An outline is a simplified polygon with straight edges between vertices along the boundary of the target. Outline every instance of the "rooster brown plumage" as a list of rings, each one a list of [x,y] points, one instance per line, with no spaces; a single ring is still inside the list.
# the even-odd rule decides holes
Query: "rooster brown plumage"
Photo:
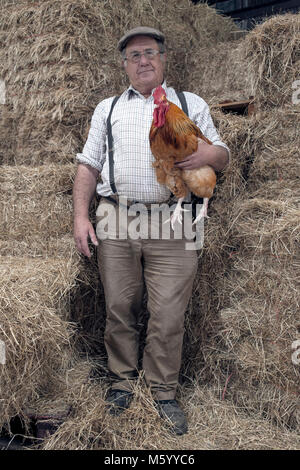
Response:
[[[149,136],[150,140],[150,148],[156,160],[153,165],[155,167],[157,180],[161,184],[165,184],[178,199],[178,203],[171,218],[172,228],[176,220],[181,221],[182,202],[190,191],[199,197],[203,198],[203,207],[196,219],[194,223],[198,222],[201,218],[207,215],[207,207],[209,198],[212,196],[216,183],[216,176],[212,167],[208,165],[192,170],[182,170],[176,167],[175,163],[183,160],[197,150],[199,138],[209,144],[213,144],[202,133],[200,130],[178,106],[167,100],[165,90],[160,86],[153,92],[154,102],[157,106],[154,110],[152,123]]]

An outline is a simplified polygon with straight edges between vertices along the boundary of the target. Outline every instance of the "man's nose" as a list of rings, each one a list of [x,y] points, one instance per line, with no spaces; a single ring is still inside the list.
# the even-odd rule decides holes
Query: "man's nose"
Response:
[[[141,53],[140,62],[141,65],[145,65],[149,64],[149,58],[148,60],[144,53]]]

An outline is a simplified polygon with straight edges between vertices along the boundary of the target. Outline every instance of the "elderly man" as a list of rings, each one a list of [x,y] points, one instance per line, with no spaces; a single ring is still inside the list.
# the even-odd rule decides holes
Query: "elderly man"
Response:
[[[158,184],[152,164],[154,160],[149,144],[149,132],[152,120],[154,105],[152,93],[157,86],[163,84],[169,100],[180,106],[180,102],[174,89],[167,87],[164,77],[166,59],[164,35],[160,31],[146,27],[138,27],[126,33],[121,39],[118,45],[130,86],[119,98],[112,111],[113,96],[104,100],[95,108],[87,141],[82,153],[76,155],[79,162],[73,190],[74,214],[74,236],[78,250],[90,258],[88,239],[98,247],[98,259],[101,278],[104,288],[106,307],[106,326],[104,339],[108,357],[108,367],[111,378],[111,387],[106,397],[111,414],[118,414],[130,406],[133,395],[133,387],[138,371],[139,336],[137,323],[142,301],[144,284],[147,288],[149,317],[143,360],[144,377],[154,399],[154,403],[161,417],[167,420],[177,435],[184,434],[188,429],[186,417],[175,398],[181,361],[182,344],[184,329],[184,315],[191,295],[193,282],[197,267],[197,252],[185,249],[186,239],[132,238],[121,224],[105,238],[99,221],[96,231],[97,237],[89,218],[89,205],[96,189],[101,198],[98,210],[98,221],[103,220],[103,209],[120,208],[122,196],[127,198],[126,208],[137,201],[148,206],[152,203],[167,203],[171,192],[163,185]],[[199,142],[198,149],[181,164],[185,169],[193,169],[209,164],[217,171],[223,170],[228,161],[228,147],[221,141],[213,124],[207,104],[199,97],[191,93],[185,93],[190,117],[212,142],[212,146]],[[108,139],[108,117],[110,113],[113,146]],[[113,165],[109,153],[113,147]],[[101,173],[101,182],[97,183]]]

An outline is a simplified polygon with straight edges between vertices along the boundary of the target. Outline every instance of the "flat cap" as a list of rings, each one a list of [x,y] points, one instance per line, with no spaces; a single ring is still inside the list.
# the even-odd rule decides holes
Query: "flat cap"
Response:
[[[134,37],[140,35],[153,37],[153,38],[158,40],[164,43],[165,39],[165,36],[160,31],[153,28],[141,26],[139,26],[125,33],[123,37],[120,40],[118,44],[118,49],[121,51],[125,48],[129,40]]]

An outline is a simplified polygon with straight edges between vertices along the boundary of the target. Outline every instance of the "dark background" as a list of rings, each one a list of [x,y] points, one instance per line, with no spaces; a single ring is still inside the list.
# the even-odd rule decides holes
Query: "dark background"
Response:
[[[217,1],[209,0],[205,1],[197,0],[192,0],[194,4],[201,3],[207,3],[211,6],[215,7],[219,12],[229,16],[234,19],[234,20],[239,27],[246,30],[250,30],[258,23],[275,14],[292,13],[296,13],[300,11],[300,0],[285,0],[287,1],[279,0],[221,0]]]

